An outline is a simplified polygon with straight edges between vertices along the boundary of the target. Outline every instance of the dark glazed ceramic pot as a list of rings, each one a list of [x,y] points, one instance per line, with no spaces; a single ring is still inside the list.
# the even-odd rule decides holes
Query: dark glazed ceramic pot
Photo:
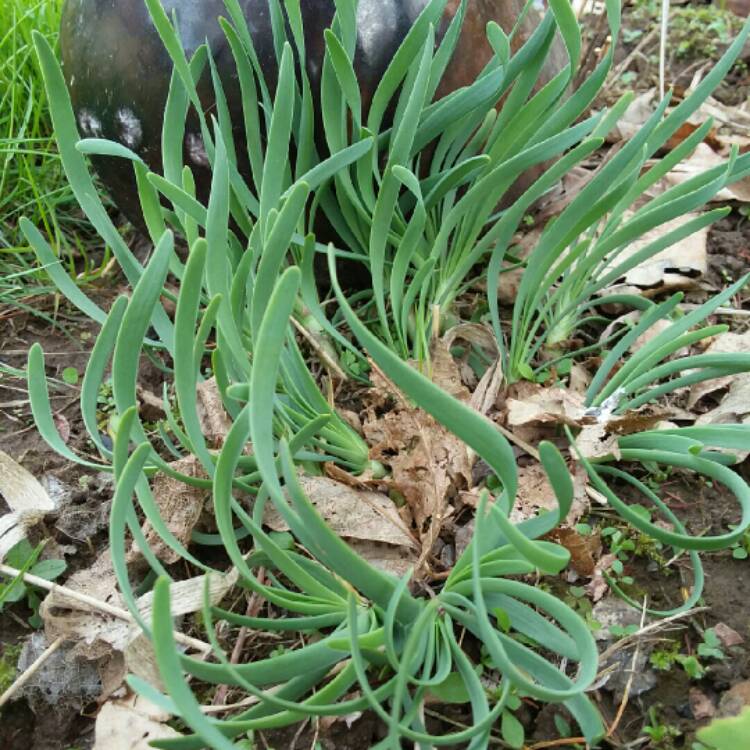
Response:
[[[119,141],[138,153],[155,170],[160,170],[162,117],[171,75],[172,63],[151,21],[144,0],[66,0],[61,29],[63,68],[82,137],[101,137]],[[360,0],[358,8],[358,42],[355,65],[366,103],[411,24],[429,0]],[[232,54],[216,18],[227,15],[223,0],[161,0],[170,18],[176,10],[179,33],[188,57],[207,39],[224,84],[233,120],[237,124],[235,139],[238,144],[244,140],[241,103]],[[489,59],[490,49],[485,37],[486,22],[495,20],[508,31],[516,20],[525,0],[471,0],[462,36],[442,85],[442,95],[473,80]],[[314,93],[318,90],[324,50],[323,31],[329,26],[335,10],[333,0],[301,0],[308,56],[306,66]],[[94,166],[118,207],[137,226],[143,225],[131,164],[121,160],[97,156]],[[267,79],[272,85],[276,74],[268,0],[239,0]],[[191,112],[184,145],[185,161],[194,170],[199,196],[205,200],[210,183],[210,171],[199,133],[197,116]],[[212,106],[211,86],[206,74],[198,89],[207,110]],[[543,77],[545,83],[564,63],[561,55],[553,54]],[[459,5],[458,0],[448,0],[443,27],[447,24]],[[531,19],[517,41],[522,42],[533,29],[536,21]]]

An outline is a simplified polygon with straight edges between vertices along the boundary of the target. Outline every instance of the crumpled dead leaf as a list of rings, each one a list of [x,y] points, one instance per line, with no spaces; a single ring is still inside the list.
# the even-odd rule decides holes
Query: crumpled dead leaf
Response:
[[[466,445],[454,435],[439,424],[428,414],[412,405],[377,367],[373,366],[372,378],[373,386],[369,394],[370,399],[363,431],[371,446],[371,457],[391,467],[390,485],[402,494],[413,517],[422,545],[418,567],[422,566],[439,535],[441,527],[452,511],[450,500],[461,490],[472,486],[472,460]],[[462,383],[458,367],[444,342],[437,342],[432,351],[432,378],[435,383],[458,399],[468,402],[470,394]],[[395,406],[380,414],[382,405],[395,402]]]
[[[598,559],[595,565],[591,581],[586,588],[587,593],[593,602],[599,602],[609,590],[609,586],[604,575],[612,566],[617,559],[616,555],[612,554],[607,554]]]
[[[650,297],[666,292],[695,288],[697,281],[705,275],[708,269],[707,255],[709,227],[704,227],[641,263],[627,272],[624,277],[606,288],[605,294],[635,293]],[[689,213],[667,222],[651,230],[630,244],[617,258],[617,262],[623,262],[642,250],[648,245],[699,216],[697,213]]]
[[[696,426],[720,424],[750,424],[750,373],[744,373],[736,376],[729,386],[727,394],[717,407],[699,417],[695,422]],[[750,450],[731,450],[742,461],[750,454]]]
[[[713,629],[716,635],[719,639],[724,647],[729,648],[743,644],[745,640],[738,632],[723,622],[720,622],[715,625]]]
[[[224,407],[218,388],[215,376],[198,384],[196,390],[198,415],[202,428],[203,433],[210,448],[220,448],[223,444],[225,438],[231,428],[232,423]]]
[[[698,417],[695,422],[696,426],[723,424],[750,424],[750,373],[739,373],[696,384],[692,387],[688,401],[689,407],[693,407],[703,398],[726,388],[726,393],[716,406]],[[750,353],[750,332],[739,334],[728,332],[717,337],[707,349],[707,353]],[[725,449],[743,461],[750,453],[750,446],[747,451]]]
[[[526,428],[536,426],[542,428],[559,425],[581,428],[576,440],[577,449],[586,458],[597,458],[610,455],[619,457],[618,437],[654,427],[666,417],[666,413],[648,405],[621,415],[613,415],[618,402],[616,397],[597,408],[585,408],[583,394],[563,388],[526,383],[517,393],[519,397],[506,399],[507,420],[508,426]],[[532,437],[526,432],[525,439]]]
[[[652,88],[640,94],[634,98],[606,139],[611,142],[628,141],[636,135],[651,116],[655,110],[657,95],[656,89]]]
[[[160,516],[177,539],[185,546],[189,544],[192,531],[200,518],[207,495],[206,491],[160,473],[153,481],[152,492],[159,508]],[[149,522],[145,520],[142,529],[152,550],[160,560],[168,564],[174,564],[180,559],[179,555],[167,545],[154,530]],[[193,454],[170,464],[171,468],[187,476],[202,477],[206,476],[198,459]],[[131,550],[131,556],[141,557],[138,546],[134,544]]]
[[[679,185],[696,176],[714,167],[726,165],[726,158],[715,151],[706,143],[700,143],[690,157],[676,166],[661,180],[652,187],[649,192],[653,195],[659,195],[672,186]],[[723,188],[714,196],[710,200],[714,202],[720,201],[735,200],[745,203],[750,202],[750,178],[746,177]]]
[[[93,750],[150,750],[152,740],[177,738],[183,736],[164,722],[172,718],[140,696],[132,695],[125,699],[108,701],[104,704],[98,714],[95,726],[95,742]]]
[[[568,550],[571,556],[570,565],[579,575],[586,577],[593,577],[596,572],[596,565],[600,557],[602,549],[601,537],[597,534],[583,535],[573,528],[565,527],[559,527],[549,534],[550,539],[560,544]]]
[[[537,462],[518,469],[518,489],[515,501],[509,517],[512,522],[516,524],[538,515],[539,510],[550,511],[556,511],[558,507],[556,496],[542,465]],[[569,513],[565,520],[565,524],[572,527],[587,512],[589,505],[586,494],[587,475],[579,464],[575,464],[573,477],[575,491],[574,500]]]
[[[583,394],[572,392],[564,388],[538,386],[530,383],[529,393],[520,398],[508,398],[506,402],[508,425],[512,427],[521,426],[551,424],[564,424],[574,427],[582,426],[585,419],[585,410]]]
[[[658,94],[656,88],[652,88],[636,96],[607,137],[607,141],[614,143],[621,141],[627,141],[634,137],[655,111],[658,101]],[[687,121],[681,124],[665,145],[665,150],[670,151],[677,147],[711,117],[720,122],[731,124],[737,120],[735,108],[720,104],[717,100],[709,98]],[[703,142],[716,151],[721,151],[725,145],[724,140],[718,136],[716,128],[711,128],[705,137]]]
[[[750,353],[750,330],[742,334],[727,332],[719,335],[714,338],[706,350],[706,354],[731,353],[745,354]],[[703,398],[712,393],[725,389],[734,381],[748,376],[744,374],[733,374],[694,384],[691,388],[687,403],[687,407],[691,409]]]
[[[103,614],[94,608],[53,591],[43,600],[40,611],[48,638],[51,642],[61,636],[76,643],[74,653],[76,657],[83,657],[93,660],[108,656],[113,649],[124,650],[128,635],[129,623]],[[123,602],[118,590],[109,550],[104,550],[90,567],[76,572],[65,583],[66,587],[85,594],[107,604],[122,608]]]
[[[689,691],[689,704],[692,715],[698,722],[715,716],[717,708],[712,699],[697,687],[691,687]]]
[[[392,501],[382,493],[356,489],[328,478],[301,475],[298,480],[309,499],[332,530],[347,541],[354,549],[372,564],[397,576],[403,576],[417,561],[419,547]],[[264,523],[275,531],[286,531],[290,529],[274,507],[268,504],[265,512]]]
[[[4,452],[0,450],[0,494],[10,508],[10,512],[0,517],[0,561],[2,561],[9,550],[26,537],[28,529],[43,519],[46,514],[55,510],[55,505],[46,490],[34,476]]]

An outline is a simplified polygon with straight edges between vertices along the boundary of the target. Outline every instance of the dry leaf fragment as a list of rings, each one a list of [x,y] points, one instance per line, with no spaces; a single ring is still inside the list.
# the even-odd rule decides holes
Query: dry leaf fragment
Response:
[[[713,629],[716,635],[719,639],[724,647],[728,648],[743,644],[745,639],[735,630],[723,622],[719,622]]]
[[[584,396],[588,389],[592,379],[591,373],[582,365],[574,361],[571,366],[571,370],[569,375],[568,390],[575,394]]]
[[[750,353],[750,330],[742,334],[727,332],[714,338],[706,350],[706,354],[729,353],[736,353],[745,354]],[[704,396],[726,388],[735,380],[744,376],[733,374],[697,383],[691,387],[690,394],[686,405],[691,410]]]
[[[55,505],[46,490],[34,476],[4,452],[0,450],[0,494],[11,510],[0,518],[0,562],[9,550],[26,537],[27,529],[39,522],[46,514],[55,510]]]
[[[596,563],[591,581],[586,588],[587,593],[593,602],[599,602],[609,590],[609,586],[604,575],[612,566],[618,558],[613,554],[608,554],[601,557]]]
[[[68,444],[71,436],[71,428],[68,420],[62,413],[53,413],[53,421],[59,435],[63,442],[63,443]]]
[[[560,527],[551,532],[549,536],[568,550],[571,556],[570,565],[580,576],[593,577],[596,571],[596,565],[602,550],[601,538],[598,534],[582,535],[573,528]]]
[[[372,447],[371,457],[391,467],[390,485],[403,495],[416,524],[422,545],[418,568],[426,560],[444,522],[452,512],[450,501],[458,492],[471,486],[473,461],[465,444],[425,412],[412,406],[403,396],[398,389],[377,367],[373,366],[373,386],[369,395],[371,403],[363,429],[365,436]],[[468,390],[462,385],[459,368],[442,342],[434,351],[433,360],[437,359],[439,366],[433,365],[433,381],[457,397],[468,401]],[[390,404],[392,408],[381,415],[377,412],[383,404]]]
[[[53,591],[43,600],[40,611],[48,638],[52,640],[61,637],[74,642],[74,656],[94,660],[109,656],[113,649],[124,651],[128,636],[129,623],[109,616],[85,604]],[[112,606],[122,607],[123,603],[117,588],[116,580],[109,551],[105,549],[90,567],[76,572],[66,582],[66,587],[87,595]]]
[[[538,515],[539,510],[550,511],[557,511],[558,503],[553,489],[542,465],[537,463],[518,469],[518,490],[514,504],[510,514],[510,521],[518,523]],[[570,511],[564,523],[574,526],[588,509],[585,488],[588,478],[584,470],[576,463],[574,471],[575,498]]]
[[[691,687],[689,691],[689,703],[691,712],[694,718],[699,721],[711,718],[715,715],[717,710],[716,706],[709,696],[704,693],[697,687]]]
[[[183,735],[165,724],[170,717],[163,714],[154,706],[138,696],[132,696],[124,700],[109,701],[103,705],[97,717],[95,728],[95,741],[94,750],[150,750],[152,740],[177,738]]]
[[[450,345],[459,335],[465,338],[472,335],[468,332],[473,330],[476,336],[476,329],[482,330],[483,326],[471,326],[465,325],[456,328],[443,340],[434,341],[431,350],[431,369],[430,376],[433,382],[449,394],[462,401],[467,401],[470,395],[468,390],[463,383],[460,372],[455,360],[450,352]],[[463,336],[458,330],[463,329]]]
[[[635,97],[611,132],[608,138],[611,142],[622,141],[628,141],[636,135],[654,112],[657,94],[656,89],[652,88]]]
[[[486,416],[492,408],[496,405],[504,379],[501,360],[498,358],[485,372],[471,396],[470,403],[471,407],[480,413]]]
[[[536,424],[565,424],[576,427],[581,425],[585,419],[584,397],[579,393],[575,393],[563,388],[552,387],[534,386],[532,392],[523,398],[508,398],[506,402],[507,413],[507,422],[509,426],[526,426]]]
[[[651,188],[650,193],[658,196],[670,187],[679,185],[696,176],[718,166],[726,166],[726,158],[717,154],[707,143],[700,143],[690,157],[673,168],[664,178]],[[720,201],[735,200],[745,203],[750,202],[750,178],[746,177],[725,187],[712,197],[710,201]]]
[[[508,424],[515,427],[566,425],[582,429],[576,438],[577,451],[587,458],[598,458],[611,455],[619,458],[618,437],[654,427],[668,415],[648,404],[620,415],[613,414],[620,402],[622,395],[618,390],[600,406],[595,408],[585,408],[583,394],[567,389],[526,384],[523,398],[508,398],[506,402]]]
[[[43,600],[40,611],[48,638],[55,641],[59,636],[72,643],[71,657],[98,662],[99,672],[108,676],[102,680],[111,694],[129,671],[158,685],[158,673],[151,645],[136,624],[114,616],[93,605],[72,598],[60,590],[54,590]],[[104,550],[91,567],[77,572],[66,581],[66,587],[103,603],[122,609],[123,603],[119,593],[109,551]],[[173,617],[179,617],[199,610],[203,605],[205,577],[200,576],[171,584],[171,609]],[[238,574],[236,569],[231,569],[227,574],[211,576],[208,589],[211,603],[218,603],[236,582]],[[136,601],[144,619],[151,620],[153,593],[147,593]]]
[[[177,539],[185,546],[189,544],[192,532],[200,517],[207,494],[205,490],[187,484],[160,472],[153,482],[152,492],[159,508],[160,516]],[[150,546],[159,559],[169,564],[177,563],[181,556],[169,547],[153,529],[149,521],[143,523],[143,531]],[[191,477],[206,477],[198,458],[191,455],[170,464],[174,470]],[[141,556],[137,546],[133,544],[131,555]]]
[[[618,442],[618,436],[614,433],[608,430],[607,424],[595,424],[585,426],[576,438],[575,442],[577,450],[583,456],[590,459],[603,458],[609,456],[619,459],[621,455]]]
[[[199,384],[196,389],[198,414],[203,433],[209,446],[213,448],[220,448],[226,436],[231,428],[232,423],[224,407],[218,388],[215,376]]]
[[[750,423],[750,374],[744,373],[734,376],[726,395],[717,407],[699,417],[696,421],[696,425],[719,424],[745,424]]]
[[[692,121],[690,120],[680,125],[673,135],[669,139],[665,145],[665,150],[670,151],[676,148],[699,128],[705,121]],[[724,144],[718,136],[715,128],[711,128],[703,140],[710,148],[718,153],[723,150]]]
[[[392,501],[382,493],[356,489],[325,477],[313,477],[301,475],[299,481],[307,496],[331,529],[344,539],[373,565],[400,576],[416,563],[419,547]],[[267,505],[263,522],[275,531],[286,531],[290,529],[272,505]]]
[[[707,273],[707,253],[709,228],[705,227],[644,261],[626,273],[624,278],[607,288],[604,293],[638,293],[649,297],[668,291],[674,291],[693,288],[699,279]],[[696,212],[679,217],[654,228],[630,244],[617,258],[618,263],[623,262],[642,250],[648,245],[699,216]]]

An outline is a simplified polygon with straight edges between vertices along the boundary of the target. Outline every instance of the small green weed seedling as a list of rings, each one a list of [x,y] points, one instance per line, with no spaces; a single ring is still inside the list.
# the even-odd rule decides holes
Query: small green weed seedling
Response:
[[[8,604],[16,603],[25,600],[27,605],[33,611],[28,623],[33,627],[38,628],[42,626],[42,622],[38,612],[42,597],[38,589],[24,582],[22,578],[27,573],[51,581],[57,579],[67,568],[65,561],[60,559],[38,559],[44,548],[43,544],[33,548],[26,540],[22,540],[11,549],[6,556],[5,561],[8,565],[18,570],[19,574],[16,578],[7,582],[0,583],[0,611]]]
[[[657,708],[652,706],[648,711],[648,715],[649,723],[644,726],[643,733],[650,738],[651,742],[649,745],[654,750],[672,750],[675,746],[673,740],[681,736],[682,732],[677,727],[664,723],[659,719]]]

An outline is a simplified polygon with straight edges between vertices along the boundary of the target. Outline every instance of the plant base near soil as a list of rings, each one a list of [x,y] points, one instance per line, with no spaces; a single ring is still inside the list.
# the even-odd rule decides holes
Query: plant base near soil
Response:
[[[650,709],[655,709],[661,723],[681,733],[674,748],[689,748],[696,731],[707,722],[693,717],[690,707],[690,690],[697,687],[717,703],[729,687],[750,678],[750,632],[747,625],[747,603],[750,599],[750,579],[746,561],[733,559],[727,552],[705,555],[706,581],[704,605],[708,609],[693,620],[701,629],[723,622],[746,638],[746,643],[732,649],[731,658],[713,665],[700,681],[693,680],[679,667],[655,672],[657,681],[653,688],[629,701],[610,748],[626,747],[640,737]],[[59,377],[65,366],[83,370],[91,343],[92,325],[73,311],[67,325],[78,345],[60,346],[60,336],[28,313],[0,321],[0,363],[23,370],[26,352],[33,343],[41,343],[48,354],[48,376]],[[0,709],[0,747],[4,750],[62,750],[91,748],[95,705],[88,716],[75,717],[61,738],[60,717],[52,713],[35,715],[22,699]],[[27,405],[0,408],[0,433],[3,449],[39,478],[50,474],[71,488],[91,480],[91,474],[52,452],[36,431]],[[361,750],[382,738],[382,724],[369,712],[350,725],[340,721],[318,734],[313,726],[295,726],[274,732],[265,732],[257,747],[289,748],[296,738],[296,748],[311,747],[316,736],[325,750]],[[735,278],[750,270],[750,256],[745,252],[750,240],[750,222],[737,210],[713,227],[709,240],[709,265],[707,284],[719,287],[726,282],[727,271]],[[677,487],[669,486],[677,501],[690,506],[693,520],[704,526],[734,511],[731,497],[718,491],[706,497],[700,483],[693,484],[683,475]],[[635,579],[637,593],[650,596],[664,605],[675,604],[678,593],[675,582],[649,570],[648,560],[636,558],[627,570]],[[73,539],[53,527],[58,525],[52,518],[47,529],[54,544],[74,546],[69,553],[69,573],[89,565],[108,544],[104,530],[88,540]],[[30,613],[20,604],[9,612],[0,613],[0,653],[16,654],[30,631],[24,622]],[[529,704],[519,715],[527,727],[528,744],[560,738],[554,718],[559,709],[549,705],[541,711]],[[72,436],[70,445],[77,450],[84,449],[83,430],[73,387],[60,392],[61,416],[66,419]],[[465,723],[470,717],[458,706],[434,706],[433,730],[450,731],[452,722]],[[607,690],[597,692],[597,704],[610,722],[618,711],[619,701]],[[23,380],[0,374],[0,403],[12,400]],[[698,631],[686,620],[684,629],[668,635],[689,646],[699,640]],[[80,504],[71,506],[69,512],[93,512],[82,490]],[[250,661],[264,654],[251,646],[244,657]],[[94,497],[96,504],[107,504],[107,491]],[[563,591],[576,587],[558,580]],[[157,374],[151,386],[158,391]],[[746,463],[739,471],[750,473]],[[743,328],[743,318],[735,322]]]

